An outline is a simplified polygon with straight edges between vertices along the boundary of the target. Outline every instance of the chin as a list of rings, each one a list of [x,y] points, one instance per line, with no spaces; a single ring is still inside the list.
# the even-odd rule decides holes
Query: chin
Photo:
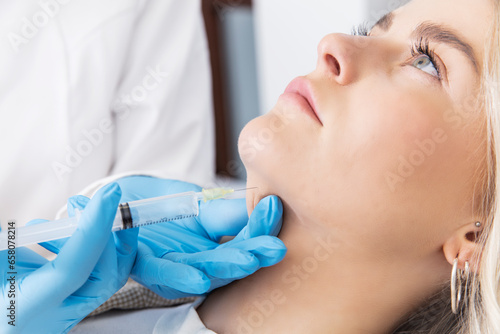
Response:
[[[293,134],[288,127],[284,126],[279,128],[275,125],[278,118],[273,112],[267,114],[254,119],[245,126],[240,134],[238,142],[238,148],[240,156],[246,168],[260,170],[261,173],[272,173],[280,170],[280,167],[293,156],[289,148],[292,138],[290,138]]]
[[[249,214],[261,199],[270,195],[276,195],[281,198],[290,192],[289,186],[296,179],[294,176],[298,169],[297,162],[293,157],[299,154],[290,143],[294,143],[289,126],[276,127],[275,125],[279,119],[273,110],[269,113],[254,119],[245,126],[239,136],[238,145],[239,154],[247,172],[247,188],[256,187],[257,189],[247,192],[247,207]]]
[[[249,122],[244,128],[240,134],[238,142],[238,150],[242,161],[245,167],[247,174],[247,188],[256,188],[247,190],[246,201],[249,216],[260,200],[267,196],[277,194],[271,190],[272,186],[269,179],[272,179],[274,169],[273,164],[274,163],[268,152],[271,148],[272,142],[259,140],[259,132],[265,128],[265,116],[261,116]]]
[[[262,129],[265,128],[265,116],[261,116],[254,119],[248,123],[246,125],[241,132],[238,141],[238,151],[241,158],[247,170],[256,163],[256,162],[262,154],[262,151],[265,150],[267,145],[270,143],[262,139]]]

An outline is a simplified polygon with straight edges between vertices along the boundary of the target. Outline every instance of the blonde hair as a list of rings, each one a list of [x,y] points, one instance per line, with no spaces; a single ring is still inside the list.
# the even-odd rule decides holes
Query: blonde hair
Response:
[[[478,275],[471,275],[469,281],[465,283],[468,292],[466,296],[459,315],[454,315],[451,311],[450,289],[448,284],[437,294],[431,297],[427,303],[408,318],[394,333],[401,334],[415,334],[419,333],[434,334],[500,334],[500,193],[500,161],[500,132],[500,0],[492,0],[495,8],[493,22],[488,34],[489,38],[485,48],[485,55],[480,95],[485,99],[480,103],[486,115],[486,128],[487,134],[484,179],[481,194],[481,212],[484,217],[483,224],[484,228],[478,240],[480,253],[474,255],[476,262],[480,263]]]
[[[498,193],[500,189],[500,160],[500,132],[500,0],[493,0],[495,9],[492,26],[489,33],[490,37],[485,49],[485,56],[481,91],[484,98],[484,108],[487,120],[488,139],[487,143],[489,155],[487,161],[487,181],[484,196],[486,219],[486,224],[479,242],[483,246],[481,255],[477,254],[476,257],[481,259],[479,274],[472,279],[467,309],[461,322],[463,328],[459,333],[470,334],[500,334],[500,197]]]

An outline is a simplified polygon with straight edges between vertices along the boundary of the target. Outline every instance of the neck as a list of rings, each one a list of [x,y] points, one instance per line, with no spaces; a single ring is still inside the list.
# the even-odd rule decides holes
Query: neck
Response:
[[[275,333],[279,332],[294,333],[390,333],[404,315],[410,311],[420,300],[419,296],[428,295],[429,291],[423,291],[421,268],[403,267],[398,265],[368,261],[356,261],[356,247],[351,247],[331,233],[325,233],[324,229],[307,225],[300,221],[285,205],[286,214],[280,237],[288,248],[287,255],[283,261],[273,267],[265,268],[246,278],[219,289],[210,295],[198,310],[201,318],[207,327],[219,333]]]

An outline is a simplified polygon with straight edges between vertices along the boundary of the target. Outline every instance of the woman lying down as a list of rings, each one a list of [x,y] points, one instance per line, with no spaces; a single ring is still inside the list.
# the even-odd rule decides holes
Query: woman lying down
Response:
[[[499,0],[415,0],[386,16],[368,32],[360,32],[354,36],[330,34],[319,43],[316,70],[291,82],[273,110],[249,123],[240,135],[239,148],[248,173],[248,187],[258,187],[246,196],[249,213],[262,198],[273,193],[281,198],[284,207],[283,226],[279,236],[289,250],[282,262],[215,291],[197,309],[188,304],[172,310],[172,316],[159,321],[156,330],[193,332],[246,333],[500,333],[499,279],[500,255],[500,225],[496,192],[500,127],[499,80]],[[173,316],[179,325],[172,326]]]

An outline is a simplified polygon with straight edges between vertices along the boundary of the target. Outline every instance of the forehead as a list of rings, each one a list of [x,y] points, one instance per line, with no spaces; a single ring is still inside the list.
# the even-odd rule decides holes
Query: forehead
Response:
[[[414,0],[406,5],[394,11],[393,30],[409,35],[417,26],[423,22],[431,22],[437,24],[443,25],[454,31],[463,38],[466,42],[472,46],[477,57],[481,61],[484,57],[484,47],[493,17],[494,13],[494,7],[493,0]]]

